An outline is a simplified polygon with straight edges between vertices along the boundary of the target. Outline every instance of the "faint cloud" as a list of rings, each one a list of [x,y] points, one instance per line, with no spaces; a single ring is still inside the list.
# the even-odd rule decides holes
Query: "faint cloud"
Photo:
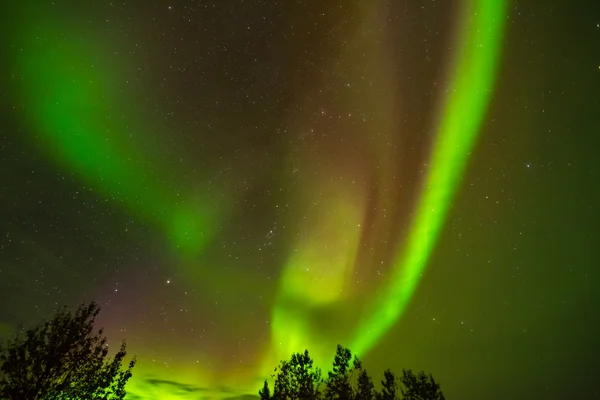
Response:
[[[256,400],[260,398],[258,395],[244,394],[246,395],[242,395],[230,397],[225,397],[221,400]]]
[[[169,380],[153,378],[146,378],[145,382],[149,385],[157,387],[164,387],[166,386],[179,391],[187,393],[205,392],[209,390],[209,389],[202,387]]]

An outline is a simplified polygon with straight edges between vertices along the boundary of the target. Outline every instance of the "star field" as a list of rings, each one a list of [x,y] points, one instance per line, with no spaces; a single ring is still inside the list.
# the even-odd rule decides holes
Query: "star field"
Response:
[[[124,339],[139,361],[127,390],[131,399],[233,399],[255,394],[279,360],[306,348],[327,368],[338,342],[357,352],[369,371],[412,369],[431,371],[449,399],[597,398],[600,319],[597,312],[598,174],[600,7],[592,1],[539,3],[497,0],[415,1],[362,0],[342,1],[47,1],[13,2],[2,16],[2,102],[0,150],[0,339],[16,333],[20,322],[28,325],[47,318],[60,305],[96,300],[102,308],[100,319],[112,344]]]

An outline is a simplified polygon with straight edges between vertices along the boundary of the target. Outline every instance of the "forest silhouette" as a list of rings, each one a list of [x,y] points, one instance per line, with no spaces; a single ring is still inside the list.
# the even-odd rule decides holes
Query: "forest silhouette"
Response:
[[[271,377],[274,381],[272,394],[267,379],[259,393],[261,400],[445,400],[439,384],[431,375],[422,371],[415,374],[411,369],[403,369],[400,376],[388,369],[384,371],[384,378],[381,382],[381,389],[377,391],[373,381],[359,359],[349,349],[338,344],[331,371],[324,377],[320,368],[314,366],[314,362],[306,349],[303,353],[294,353],[288,361],[281,361]]]
[[[108,358],[108,345],[103,329],[94,330],[95,319],[101,309],[96,302],[79,305],[75,312],[69,312],[65,306],[50,319],[26,330],[20,329],[16,337],[0,344],[0,400],[37,400],[64,399],[121,400],[126,399],[126,386],[136,362],[135,356],[126,367],[122,366],[127,355],[125,340],[121,344],[120,348],[112,358]],[[349,349],[338,344],[331,371],[325,377],[320,368],[316,367],[308,351],[292,354],[289,360],[281,361],[270,378],[274,381],[272,391],[267,380],[258,392],[261,400],[445,400],[440,386],[431,375],[424,372],[415,373],[405,368],[399,376],[389,369],[385,370],[380,390],[376,386],[359,359]]]

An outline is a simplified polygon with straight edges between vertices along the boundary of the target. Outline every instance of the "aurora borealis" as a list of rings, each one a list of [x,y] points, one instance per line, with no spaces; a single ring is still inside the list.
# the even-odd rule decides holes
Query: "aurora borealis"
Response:
[[[101,319],[110,340],[126,339],[139,361],[128,389],[130,399],[233,399],[255,394],[278,361],[306,348],[327,369],[337,343],[349,346],[371,370],[411,368],[432,371],[449,399],[595,398],[600,319],[592,307],[598,303],[595,245],[598,240],[598,116],[600,7],[590,1],[583,11],[565,1],[534,5],[509,0],[397,1],[199,1],[43,2],[30,0],[12,5],[3,16],[3,112],[0,266],[0,336],[11,335],[21,321],[30,324],[48,316],[59,305],[97,299],[102,308]]]

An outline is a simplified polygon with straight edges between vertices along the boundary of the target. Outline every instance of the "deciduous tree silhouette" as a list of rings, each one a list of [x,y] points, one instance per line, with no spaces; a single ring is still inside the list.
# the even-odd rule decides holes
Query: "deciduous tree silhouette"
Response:
[[[18,336],[4,344],[0,350],[0,398],[14,400],[84,399],[97,400],[122,400],[125,396],[125,387],[136,361],[131,360],[127,369],[122,370],[122,364],[126,355],[126,343],[122,342],[119,350],[111,360],[107,360],[108,345],[102,329],[94,333],[94,321],[101,308],[93,302],[80,306],[73,315],[63,308],[50,320],[25,331],[24,337]]]
[[[440,385],[436,382],[431,374],[427,375],[422,371],[415,375],[410,369],[407,370],[403,370],[403,374],[400,380],[402,384],[401,386],[401,390],[404,400],[445,400],[444,396],[440,388]]]
[[[313,362],[307,350],[303,353],[294,353],[289,361],[282,361],[275,371],[276,372],[274,386],[273,399],[278,400],[317,400],[320,396],[319,386],[322,382],[322,377],[321,370],[317,367],[313,367]]]

